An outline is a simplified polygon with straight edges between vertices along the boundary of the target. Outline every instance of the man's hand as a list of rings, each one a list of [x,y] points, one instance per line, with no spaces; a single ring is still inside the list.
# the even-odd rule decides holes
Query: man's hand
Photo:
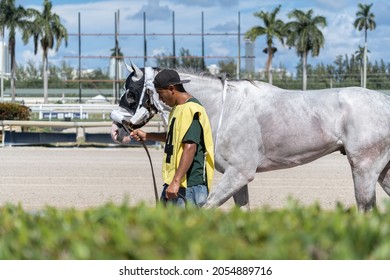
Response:
[[[137,141],[146,141],[146,132],[142,130],[138,129],[135,130],[130,133],[130,137],[134,138]]]
[[[178,197],[179,187],[180,189],[180,184],[177,182],[172,181],[170,185],[166,188],[165,193],[166,199],[171,199],[176,198]]]

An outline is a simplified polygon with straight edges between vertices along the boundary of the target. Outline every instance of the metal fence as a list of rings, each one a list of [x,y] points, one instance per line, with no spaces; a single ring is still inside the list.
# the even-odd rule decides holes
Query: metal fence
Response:
[[[172,55],[173,61],[181,56],[177,56],[176,47],[176,36],[189,36],[193,37],[195,36],[200,38],[201,46],[201,56],[190,56],[205,60],[206,59],[213,59],[217,58],[224,59],[235,59],[237,67],[236,71],[238,80],[240,77],[241,59],[246,57],[241,55],[241,44],[244,43],[243,38],[244,34],[241,33],[240,12],[238,12],[238,17],[237,32],[231,33],[226,32],[224,33],[206,33],[204,30],[204,15],[202,11],[201,18],[200,33],[179,33],[175,32],[176,25],[175,20],[175,12],[172,12],[172,33],[148,33],[146,30],[146,13],[143,14],[143,33],[118,33],[119,17],[119,11],[115,13],[115,32],[112,34],[97,33],[89,34],[81,32],[81,16],[79,12],[78,17],[78,33],[70,33],[69,36],[78,36],[78,55],[70,56],[65,56],[66,59],[78,59],[78,64],[79,80],[81,80],[81,70],[82,60],[89,59],[106,59],[115,58],[115,76],[114,81],[116,82],[115,91],[113,98],[117,101],[119,97],[119,74],[120,72],[118,59],[143,59],[144,66],[147,66],[148,60],[157,58],[159,56],[148,55],[147,40],[149,37],[164,36],[168,36],[172,37]],[[83,55],[81,48],[82,42],[82,38],[88,36],[109,36],[114,38],[115,50],[115,56],[99,56]],[[237,37],[237,56],[217,56],[207,55],[205,52],[205,46],[204,42],[206,36],[209,37],[233,36]],[[141,56],[119,56],[119,37],[143,37],[143,46],[144,54]],[[80,85],[80,99],[81,97],[81,83]]]

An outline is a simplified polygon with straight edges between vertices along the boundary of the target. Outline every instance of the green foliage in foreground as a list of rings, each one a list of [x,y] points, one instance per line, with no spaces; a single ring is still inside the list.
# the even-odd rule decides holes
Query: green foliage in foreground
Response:
[[[285,209],[275,210],[263,208],[247,213],[234,209],[230,211],[212,210],[180,209],[172,207],[165,208],[161,207],[153,208],[142,205],[131,207],[124,204],[120,206],[109,204],[98,208],[83,210],[46,208],[38,213],[28,213],[20,207],[11,205],[0,208],[0,259],[225,259],[390,259],[390,204],[383,212],[375,211],[365,214],[358,214],[355,208],[347,209],[339,207],[334,211],[324,211],[317,206],[303,207],[291,202]]]

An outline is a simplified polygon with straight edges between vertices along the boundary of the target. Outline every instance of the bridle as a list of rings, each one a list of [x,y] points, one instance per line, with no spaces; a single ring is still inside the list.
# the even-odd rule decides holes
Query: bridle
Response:
[[[168,123],[168,118],[165,112],[164,113],[164,108],[160,101],[159,102],[159,97],[154,86],[153,81],[155,76],[159,71],[158,69],[151,67],[144,67],[144,84],[140,100],[143,100],[145,94],[149,95],[152,105],[157,109],[157,113],[159,113],[163,122],[165,129],[167,129]],[[139,121],[142,116],[145,116],[145,111],[149,110],[143,106],[142,102],[139,102],[138,106],[134,115],[131,119],[132,123]]]

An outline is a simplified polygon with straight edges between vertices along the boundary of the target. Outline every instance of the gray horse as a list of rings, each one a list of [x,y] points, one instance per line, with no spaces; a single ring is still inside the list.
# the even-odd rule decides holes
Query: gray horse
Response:
[[[359,211],[368,211],[376,205],[375,185],[377,181],[389,196],[390,194],[390,97],[379,92],[357,87],[304,91],[296,91],[284,90],[265,83],[249,81],[229,81],[216,78],[185,74],[180,74],[186,79],[191,79],[191,82],[185,85],[186,90],[201,101],[206,109],[211,123],[215,145],[215,161],[216,169],[223,174],[218,184],[212,187],[205,207],[218,207],[233,196],[236,205],[249,209],[248,185],[254,178],[256,173],[293,167],[305,164],[336,151],[346,154],[352,170],[356,200]],[[149,96],[154,90],[149,88]],[[154,103],[162,102],[155,98]],[[114,122],[113,131],[117,129]],[[137,68],[138,73],[143,73]]]

